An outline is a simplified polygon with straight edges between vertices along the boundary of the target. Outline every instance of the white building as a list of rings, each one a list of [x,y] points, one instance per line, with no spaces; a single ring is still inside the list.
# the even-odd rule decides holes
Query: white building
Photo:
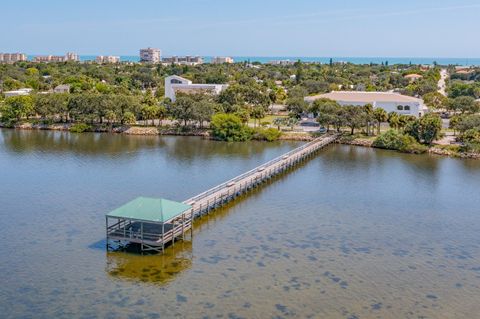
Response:
[[[173,56],[171,57],[167,57],[162,59],[162,64],[166,65],[171,64],[186,65],[193,66],[203,64],[203,58],[199,56]]]
[[[63,85],[59,85],[54,88],[53,92],[56,93],[69,93],[70,91],[70,85],[66,84],[61,84]]]
[[[13,63],[23,61],[27,61],[27,57],[26,54],[22,53],[0,53],[0,63]]]
[[[12,91],[8,91],[4,92],[4,96],[6,97],[19,96],[23,96],[28,95],[34,90],[30,88],[23,88],[21,89],[20,89]]]
[[[271,61],[270,61],[266,64],[275,65],[281,65],[285,66],[290,65],[294,65],[295,63],[295,61],[287,60],[273,60]]]
[[[230,64],[234,63],[234,61],[232,57],[213,57],[211,63],[214,64],[222,64],[226,63]]]
[[[96,62],[101,64],[106,63],[119,63],[120,61],[120,57],[118,56],[112,56],[108,55],[110,56],[97,56],[96,58]]]
[[[218,94],[229,86],[226,84],[194,84],[189,80],[175,75],[173,75],[165,78],[165,97],[169,98],[174,102],[176,98],[176,93],[180,92],[190,94],[197,93],[201,93]]]
[[[325,98],[333,100],[343,106],[349,105],[362,106],[370,103],[374,108],[381,108],[388,112],[395,112],[404,115],[411,115],[416,117],[423,116],[428,110],[422,99],[403,95],[397,93],[383,92],[343,91],[334,91],[330,93],[306,97],[304,101],[311,103],[318,99]]]
[[[68,62],[66,61],[78,62],[79,60],[79,55],[75,53],[71,52],[67,52],[64,56],[57,56],[53,55],[39,56],[34,57],[33,61],[36,62]]]
[[[140,49],[140,62],[156,63],[160,63],[161,61],[161,50],[156,48],[150,48]]]
[[[78,62],[79,60],[79,55],[75,53],[71,52],[67,52],[65,56],[65,61],[69,61]]]

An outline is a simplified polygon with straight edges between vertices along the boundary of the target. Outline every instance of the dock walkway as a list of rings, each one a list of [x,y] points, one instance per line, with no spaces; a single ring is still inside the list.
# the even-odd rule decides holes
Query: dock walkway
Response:
[[[180,203],[164,200],[139,198],[123,206],[106,216],[107,245],[108,249],[108,240],[114,240],[119,242],[136,243],[141,245],[143,251],[153,250],[162,251],[169,242],[174,243],[177,237],[185,238],[185,233],[193,228],[193,220],[211,211],[224,205],[230,201],[302,162],[314,155],[321,149],[337,140],[341,134],[329,134],[317,138],[295,149],[257,167]],[[174,206],[178,211],[170,216],[164,216],[164,211],[167,206],[171,210]],[[109,225],[109,219],[116,219],[115,225]],[[160,217],[151,217],[154,209],[158,209],[159,213],[152,215]],[[151,208],[146,209],[147,203]],[[138,213],[142,211],[143,217]]]

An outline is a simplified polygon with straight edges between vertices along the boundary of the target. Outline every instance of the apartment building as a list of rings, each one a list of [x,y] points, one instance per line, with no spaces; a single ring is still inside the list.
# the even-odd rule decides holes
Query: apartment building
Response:
[[[26,61],[27,59],[27,58],[26,54],[22,53],[0,53],[0,63],[13,63],[17,62]]]
[[[119,63],[120,61],[120,57],[118,56],[97,56],[96,58],[96,62],[101,64],[108,63]]]
[[[35,62],[47,62],[45,63],[54,62],[68,62],[66,61],[78,62],[79,60],[79,55],[75,53],[71,52],[67,52],[64,56],[49,55],[43,56],[35,56],[33,60]]]
[[[171,57],[163,58],[162,61],[163,64],[173,64],[184,65],[188,65],[192,66],[202,64],[204,63],[203,58],[199,56],[173,56]]]
[[[140,62],[156,63],[160,63],[161,61],[161,50],[156,48],[150,48],[140,49]]]
[[[235,62],[234,61],[232,57],[214,57],[211,62],[213,64],[222,64],[226,63],[230,64]]]

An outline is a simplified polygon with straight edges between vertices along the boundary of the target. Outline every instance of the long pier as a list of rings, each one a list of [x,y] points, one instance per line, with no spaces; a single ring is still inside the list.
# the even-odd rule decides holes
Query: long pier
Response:
[[[192,229],[194,219],[202,216],[224,205],[245,193],[313,156],[321,149],[337,140],[341,134],[329,134],[317,138],[272,160],[184,201],[179,203],[158,199],[150,199],[140,198],[114,211],[106,216],[107,248],[109,239],[121,242],[141,244],[141,251],[163,251],[166,245],[175,242],[177,237],[185,238],[185,233]],[[168,207],[173,207],[171,203],[181,206],[179,212],[164,216],[164,211],[160,212],[161,218],[154,219],[149,217],[149,219],[143,216],[151,216],[151,211],[145,211],[145,206],[150,206],[153,211],[158,200],[168,202]],[[144,211],[139,216],[135,218],[135,210]],[[109,225],[109,219],[116,219],[116,223]],[[125,213],[128,209],[132,212]]]

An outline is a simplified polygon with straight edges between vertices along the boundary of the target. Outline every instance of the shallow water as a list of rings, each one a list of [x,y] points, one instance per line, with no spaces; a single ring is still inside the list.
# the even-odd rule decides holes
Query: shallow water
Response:
[[[196,223],[192,240],[177,243],[162,255],[141,256],[127,253],[105,251],[104,232],[104,214],[136,196],[154,196],[182,200],[294,148],[298,143],[257,143],[231,144],[207,141],[196,138],[153,137],[0,130],[0,241],[0,308],[5,318],[168,318],[172,317],[245,318],[476,318],[480,312],[480,199],[480,161],[414,155],[339,145],[330,146],[304,165]]]

